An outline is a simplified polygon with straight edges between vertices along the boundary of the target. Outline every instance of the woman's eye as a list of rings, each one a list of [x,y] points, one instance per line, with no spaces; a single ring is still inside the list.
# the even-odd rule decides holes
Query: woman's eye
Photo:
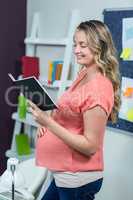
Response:
[[[89,46],[87,45],[81,45],[81,48],[87,48]]]
[[[80,48],[87,48],[89,46],[86,44],[83,44],[79,45]],[[73,46],[74,48],[78,46],[78,45],[77,44],[73,44]]]

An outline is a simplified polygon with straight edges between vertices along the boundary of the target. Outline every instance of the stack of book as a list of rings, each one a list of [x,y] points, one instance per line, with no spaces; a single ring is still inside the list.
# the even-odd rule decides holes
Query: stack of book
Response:
[[[48,72],[48,84],[52,84],[55,80],[60,80],[61,76],[62,69],[63,65],[63,61],[57,61],[59,60],[55,61],[49,61]]]

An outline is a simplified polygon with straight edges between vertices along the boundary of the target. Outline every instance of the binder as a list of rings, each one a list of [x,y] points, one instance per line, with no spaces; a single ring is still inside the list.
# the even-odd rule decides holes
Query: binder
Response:
[[[24,125],[22,122],[21,126],[21,130],[20,133],[15,136],[16,144],[16,148],[19,156],[20,155],[29,155],[31,152],[30,144],[28,135],[24,133]]]
[[[31,100],[34,103],[41,109],[45,111],[55,109],[59,108],[58,107],[56,103],[48,93],[44,87],[41,84],[36,77],[32,76],[33,77],[22,78],[24,79],[17,80],[11,75],[13,74],[8,74],[13,83],[16,87],[15,88],[16,90],[20,90],[26,98]]]
[[[61,76],[62,69],[63,65],[63,63],[58,63],[56,69],[57,67],[56,72],[56,80],[60,80]]]
[[[48,75],[48,84],[52,84],[52,74],[53,68],[53,64],[50,60],[49,62]]]
[[[23,78],[29,77],[31,76],[35,76],[38,80],[39,76],[39,69],[40,71],[39,66],[39,59],[38,57],[26,56],[22,56],[22,70]]]

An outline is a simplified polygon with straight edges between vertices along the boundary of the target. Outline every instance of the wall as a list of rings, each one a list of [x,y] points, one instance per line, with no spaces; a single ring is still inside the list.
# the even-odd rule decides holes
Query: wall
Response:
[[[60,21],[64,21],[67,15],[70,11],[71,9],[75,9],[76,8],[80,10],[81,16],[82,19],[99,18],[101,19],[102,17],[102,12],[104,8],[126,7],[133,7],[132,0],[122,1],[124,0],[109,0],[111,1],[101,0],[103,1],[95,0],[91,1],[91,2],[87,0],[81,1],[83,0],[66,0],[68,1],[58,0],[55,1],[51,0],[37,0],[39,1],[33,0],[28,0],[27,3],[28,3],[27,10],[28,8],[27,17],[28,21],[27,26],[27,30],[29,34],[30,25],[31,25],[32,16],[35,11],[41,11],[45,14],[46,12],[48,19],[49,17],[54,18],[60,16]],[[56,31],[60,32],[56,28],[57,24],[58,26],[58,20],[57,23],[53,24],[49,24],[49,26],[53,26],[55,29],[54,33],[56,34]],[[66,27],[64,23],[64,27],[66,30]]]
[[[5,0],[1,2],[0,11],[0,23],[1,27],[0,34],[0,174],[5,170],[6,166],[6,162],[5,151],[10,147],[13,130],[13,120],[11,119],[11,115],[15,108],[11,107],[7,102],[5,98],[5,94],[7,90],[11,85],[11,81],[10,83],[7,73],[13,73],[15,76],[18,70],[19,70],[20,66],[18,66],[18,61],[21,56],[25,54],[25,50],[23,41],[25,36],[26,22],[26,0],[16,0],[12,2],[13,1],[7,0]],[[10,95],[10,100],[15,103],[15,93],[12,93],[12,95]]]
[[[96,200],[131,200],[133,197],[133,191],[132,187],[133,175],[132,171],[133,165],[133,158],[132,154],[133,150],[133,136],[122,131],[117,131],[113,129],[109,128],[108,128],[105,135],[105,143],[104,152],[105,164],[104,179],[103,186],[101,190],[97,196]]]
[[[127,134],[114,130],[107,130],[105,138],[105,176],[103,185],[102,189],[98,195],[97,194],[96,200],[131,200],[133,196],[132,184],[133,180],[132,165],[133,167],[133,158],[132,154],[133,150],[133,137]],[[124,0],[112,0],[108,1],[104,0],[101,1],[97,0],[90,1],[86,0],[82,1],[83,0],[66,0],[68,1],[58,0],[55,1],[51,0],[28,0],[27,14],[27,35],[30,35],[30,30],[33,13],[36,11],[41,11],[44,15],[44,27],[45,31],[44,35],[51,35],[52,33],[56,34],[60,33],[64,34],[64,31],[68,31],[64,21],[66,21],[70,13],[70,10],[75,8],[80,9],[81,20],[91,19],[93,18],[102,19],[102,12],[104,8],[132,7],[132,0],[122,1]],[[58,22],[59,21],[55,19],[60,19],[62,27],[57,29]],[[49,32],[49,28],[52,29],[53,27],[53,31]],[[52,24],[52,18],[54,22]]]

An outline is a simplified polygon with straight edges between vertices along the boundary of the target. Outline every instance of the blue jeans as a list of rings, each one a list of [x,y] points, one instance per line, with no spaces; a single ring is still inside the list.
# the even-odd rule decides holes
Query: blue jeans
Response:
[[[55,185],[55,181],[53,180],[50,185],[43,197],[42,200],[93,200],[95,198],[95,194],[100,190],[102,183],[103,179],[98,179],[98,180],[87,184],[80,187],[74,188],[70,188],[58,187]]]

